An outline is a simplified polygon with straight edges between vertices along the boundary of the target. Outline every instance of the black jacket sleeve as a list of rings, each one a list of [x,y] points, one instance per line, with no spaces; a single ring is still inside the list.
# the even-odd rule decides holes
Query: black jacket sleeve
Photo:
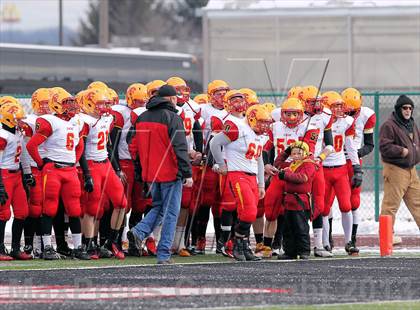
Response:
[[[203,135],[201,126],[199,122],[200,121],[195,121],[193,127],[193,133],[195,148],[196,151],[202,153],[203,151]]]
[[[333,141],[332,130],[328,130],[324,131],[324,142],[325,146],[332,145],[333,145]]]
[[[171,142],[174,151],[177,158],[178,167],[183,179],[192,177],[192,170],[188,154],[188,149],[185,132],[184,126],[181,117],[175,114],[174,114],[170,122],[168,129]]]
[[[119,156],[118,147],[121,135],[121,128],[115,127],[114,127],[111,132],[109,136],[110,140],[107,146],[108,146],[108,150],[109,158],[113,167],[115,171],[117,171],[121,170],[119,163]]]
[[[264,165],[269,164],[273,165],[272,164],[274,163],[275,153],[274,147],[271,148],[271,149],[267,151],[263,151],[263,154],[262,152],[263,157]]]
[[[90,177],[90,172],[85,155],[85,149],[84,149],[82,154],[79,160],[79,163],[82,170],[84,176],[85,176],[89,175]],[[86,146],[86,137],[83,137],[83,139]]]
[[[374,148],[373,133],[364,133],[364,145],[358,150],[358,154],[359,158],[361,158],[367,155],[372,152]]]

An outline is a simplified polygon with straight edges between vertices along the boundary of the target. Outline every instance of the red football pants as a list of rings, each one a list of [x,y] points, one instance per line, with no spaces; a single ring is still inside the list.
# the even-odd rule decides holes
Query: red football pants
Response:
[[[340,211],[345,213],[351,211],[351,207],[350,198],[351,194],[350,189],[350,183],[348,177],[347,168],[346,164],[342,166],[330,168],[324,167],[325,187],[325,208],[322,214],[324,216],[328,216],[329,214],[335,197],[337,197],[338,202]]]
[[[94,183],[94,187],[92,193],[84,193],[87,197],[84,206],[84,213],[92,216],[97,217],[103,213],[103,206],[102,204],[104,199],[111,200],[113,207],[118,209],[127,207],[127,200],[124,194],[124,188],[122,183],[113,169],[109,161],[105,162],[96,162],[89,160],[88,163],[89,169]]]
[[[42,189],[42,173],[39,169],[35,167],[31,167],[32,174],[34,178],[36,183],[34,187],[29,187],[30,194],[29,197],[29,212],[28,216],[34,218],[38,218],[41,216],[42,212],[42,200],[43,196]]]
[[[277,176],[273,176],[264,198],[264,210],[267,221],[275,221],[279,215],[283,215],[285,211],[283,203],[284,187],[285,183],[284,180],[280,180]]]
[[[220,200],[220,208],[219,218],[221,215],[221,210],[225,210],[229,212],[233,212],[237,210],[237,205],[233,191],[233,190],[229,181],[228,183],[228,177],[226,176],[221,176],[220,179],[220,191],[221,195]]]
[[[5,204],[0,206],[0,221],[7,221],[11,218],[11,213],[10,206],[12,206],[13,210],[14,217],[18,219],[25,219],[28,215],[29,210],[25,191],[23,186],[21,174],[20,170],[15,172],[11,172],[7,169],[1,169],[3,183],[8,196],[8,198]]]
[[[324,170],[322,166],[320,165],[318,169],[316,170],[312,186],[313,201],[314,205],[312,219],[316,219],[319,215],[324,214],[325,204],[325,184]]]
[[[228,172],[227,176],[231,187],[232,187],[237,206],[238,219],[243,222],[252,223],[256,220],[257,210],[257,206],[259,199],[258,188],[256,176],[248,175],[243,172]]]
[[[127,213],[132,207],[133,190],[134,178],[134,164],[132,160],[119,159],[120,168],[125,175],[127,180],[125,185],[124,183],[124,190],[127,201]]]
[[[55,168],[54,163],[46,163],[42,170],[43,192],[43,214],[51,217],[55,217],[58,207],[60,196],[62,199],[66,214],[70,217],[80,217],[81,213],[80,201],[81,191],[81,186],[78,177],[76,167]]]
[[[361,186],[356,188],[351,188],[351,197],[350,199],[352,210],[355,210],[359,208],[360,206],[360,197],[362,188]],[[347,168],[349,180],[351,183],[351,180],[354,174],[353,172],[353,168],[351,160],[347,160]],[[360,164],[362,167],[362,159],[360,159]]]

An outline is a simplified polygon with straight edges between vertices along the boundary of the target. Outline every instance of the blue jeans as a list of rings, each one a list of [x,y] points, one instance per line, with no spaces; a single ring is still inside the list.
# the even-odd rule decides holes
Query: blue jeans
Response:
[[[136,236],[142,240],[144,240],[153,232],[154,228],[162,223],[161,237],[157,249],[157,260],[162,261],[169,260],[171,256],[170,249],[172,245],[175,233],[176,226],[180,210],[182,191],[182,180],[177,180],[173,182],[153,183],[151,188],[152,202],[152,208],[143,219],[134,227],[131,230]]]

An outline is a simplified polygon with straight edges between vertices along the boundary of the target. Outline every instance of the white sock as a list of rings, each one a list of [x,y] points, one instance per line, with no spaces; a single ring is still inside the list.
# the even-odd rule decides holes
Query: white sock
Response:
[[[39,236],[35,234],[34,237],[33,246],[34,250],[42,251],[41,250],[42,244],[42,240],[41,236]]]
[[[322,249],[322,232],[323,228],[315,228],[314,230],[313,228],[314,243],[314,247],[319,248],[317,249]]]
[[[74,249],[76,249],[80,247],[81,245],[82,234],[81,233],[73,234],[72,232],[72,237],[73,245]]]
[[[49,246],[51,246],[52,245],[51,240],[51,235],[43,235],[42,238],[42,242],[43,240],[44,247]]]
[[[353,219],[353,223],[354,225],[358,225],[360,222],[360,220],[359,209],[355,209],[357,210],[353,210],[352,213]]]
[[[186,248],[185,243],[185,235],[186,227],[181,227],[181,235],[180,239],[179,246],[178,250],[181,250]]]
[[[157,225],[153,231],[153,236],[157,245],[158,241],[159,242],[161,232],[161,228],[162,228],[160,224],[158,227]]]
[[[330,246],[329,239],[329,231],[330,227],[329,222],[329,217],[327,216],[323,216],[323,226],[322,239],[323,245],[324,247],[329,246]]]
[[[346,244],[351,241],[351,237],[353,221],[353,217],[351,212],[350,211],[345,213],[342,212],[342,226],[343,226],[345,242]]]
[[[179,251],[180,247],[181,240],[182,236],[183,228],[184,227],[176,226],[176,229],[174,238],[173,242],[172,247],[175,251]]]

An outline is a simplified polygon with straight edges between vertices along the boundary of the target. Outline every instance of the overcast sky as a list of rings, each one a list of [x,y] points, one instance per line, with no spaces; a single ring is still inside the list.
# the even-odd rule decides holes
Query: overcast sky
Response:
[[[45,28],[54,27],[58,25],[58,0],[0,0],[0,10],[3,10],[5,6],[13,4],[16,6],[20,14],[21,19],[19,23],[15,23],[11,26],[0,21],[0,27],[4,29],[11,28],[17,30],[27,30]],[[85,17],[88,8],[89,0],[63,0],[63,22],[65,26],[73,29],[77,29],[80,19]]]

